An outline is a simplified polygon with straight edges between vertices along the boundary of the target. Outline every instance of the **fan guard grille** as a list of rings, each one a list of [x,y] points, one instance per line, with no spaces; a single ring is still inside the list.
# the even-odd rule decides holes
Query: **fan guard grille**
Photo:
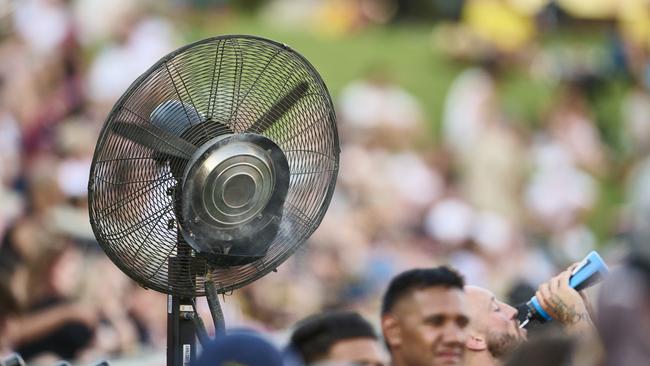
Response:
[[[97,143],[90,174],[89,189],[90,220],[96,237],[105,252],[120,269],[143,286],[165,293],[183,296],[201,296],[205,294],[204,283],[208,276],[215,282],[221,294],[251,282],[279,266],[309,237],[321,222],[332,195],[338,170],[339,146],[332,102],[326,87],[315,69],[301,55],[284,45],[254,36],[221,36],[200,41],[179,49],[163,58],[135,81],[116,104],[106,120]],[[264,257],[249,264],[224,268],[212,268],[192,250],[179,257],[179,227],[175,213],[179,203],[175,192],[183,160],[175,158],[165,160],[156,157],[171,144],[164,138],[153,139],[155,146],[144,146],[125,137],[152,124],[151,116],[156,108],[173,100],[181,114],[176,119],[182,121],[165,127],[167,132],[180,136],[184,129],[183,139],[197,146],[217,136],[228,134],[255,133],[270,139],[281,148],[289,164],[290,181],[279,230]],[[278,112],[277,104],[289,104],[282,112]],[[178,258],[170,267],[170,257]],[[299,94],[293,92],[296,88],[305,90]]]

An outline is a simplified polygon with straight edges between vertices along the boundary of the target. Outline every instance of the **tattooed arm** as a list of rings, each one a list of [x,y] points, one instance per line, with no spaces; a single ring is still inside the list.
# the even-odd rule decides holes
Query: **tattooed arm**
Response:
[[[579,293],[569,286],[569,278],[575,266],[575,264],[546,283],[542,284],[537,291],[536,295],[541,305],[548,314],[563,325],[568,334],[581,335],[587,333],[591,334],[595,331],[586,305]]]
[[[566,331],[571,334],[582,334],[586,332],[593,332],[593,326],[589,314],[585,306],[581,304],[568,303],[561,297],[557,294],[551,294],[551,296],[545,304],[550,308],[546,311],[554,312],[553,317],[558,321],[565,326]]]

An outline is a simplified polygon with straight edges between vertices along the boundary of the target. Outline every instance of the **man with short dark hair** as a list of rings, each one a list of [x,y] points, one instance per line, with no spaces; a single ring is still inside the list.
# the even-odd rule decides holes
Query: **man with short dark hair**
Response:
[[[417,366],[462,365],[464,357],[466,333],[469,318],[466,309],[463,278],[456,272],[447,267],[442,266],[437,268],[415,269],[401,273],[392,280],[383,298],[381,318],[382,329],[386,343],[390,351],[394,366]]]
[[[372,325],[355,312],[339,311],[314,315],[299,322],[291,337],[289,347],[300,356],[306,365],[327,364],[337,365],[380,366],[386,365],[386,355],[379,342],[378,337]]]

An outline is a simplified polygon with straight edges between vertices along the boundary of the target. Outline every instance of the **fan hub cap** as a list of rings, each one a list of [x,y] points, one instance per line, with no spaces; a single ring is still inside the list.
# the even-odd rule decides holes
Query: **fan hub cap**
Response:
[[[284,200],[288,186],[288,164],[285,156],[277,145],[265,137],[253,134],[241,134],[237,135],[223,135],[210,140],[197,149],[188,163],[184,175],[182,193],[182,233],[188,243],[199,253],[210,255],[218,255],[238,253],[253,258],[265,253],[268,238],[258,235],[279,222],[280,207]]]
[[[250,221],[267,205],[274,183],[272,163],[266,152],[257,145],[245,142],[234,142],[224,146],[219,145],[199,155],[193,165],[192,174],[187,176],[185,182],[190,185],[193,209],[201,220],[219,228],[226,229],[234,225],[239,225]],[[206,143],[212,148],[218,141]]]
[[[246,173],[237,174],[226,180],[222,191],[221,199],[229,208],[234,209],[242,208],[253,199],[256,189],[257,184],[254,178]],[[215,187],[215,189],[219,187]]]

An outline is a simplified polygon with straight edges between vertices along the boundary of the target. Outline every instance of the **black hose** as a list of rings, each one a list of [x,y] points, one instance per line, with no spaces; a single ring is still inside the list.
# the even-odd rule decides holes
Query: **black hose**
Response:
[[[206,330],[205,325],[203,321],[198,312],[195,299],[193,297],[192,302],[194,311],[194,315],[192,318],[198,338],[204,350],[208,345],[210,338]]]
[[[215,328],[215,334],[217,335],[221,334],[225,335],[226,333],[225,321],[221,307],[219,302],[218,295],[216,287],[214,283],[210,278],[204,282],[205,287],[207,300],[213,320]]]

